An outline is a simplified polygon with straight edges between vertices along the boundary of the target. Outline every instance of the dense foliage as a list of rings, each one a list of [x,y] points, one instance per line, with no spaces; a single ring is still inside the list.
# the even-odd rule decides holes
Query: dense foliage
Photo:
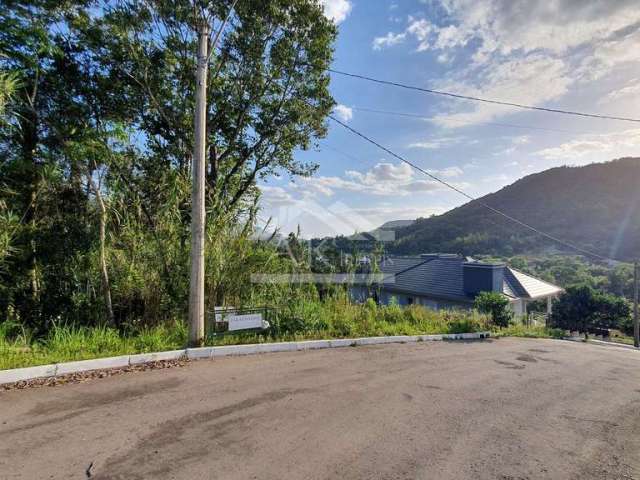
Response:
[[[586,332],[595,328],[600,329],[618,329],[627,330],[631,326],[630,318],[631,310],[629,304],[622,298],[596,291],[587,285],[568,287],[554,305],[552,320],[554,326],[563,329]]]
[[[183,317],[186,306],[188,276],[193,99],[196,41],[192,1],[8,0],[0,10],[0,268],[0,319],[41,336],[61,322],[77,325],[109,324],[121,330],[150,326],[164,319]],[[251,273],[291,272],[299,266],[268,243],[253,240],[259,193],[255,182],[270,175],[309,175],[316,167],[294,159],[294,150],[310,148],[327,131],[324,119],[333,106],[326,69],[331,61],[336,28],[323,14],[317,0],[245,0],[238,3],[210,58],[208,113],[206,292],[208,306],[272,302],[274,297],[293,298],[317,295],[312,287],[282,285],[251,285]],[[213,29],[218,29],[233,2],[225,0],[208,3],[207,14]]]
[[[503,295],[497,292],[480,292],[476,297],[474,301],[474,308],[480,312],[489,315],[493,324],[499,327],[507,327],[512,319],[512,312],[509,307],[509,300]]]

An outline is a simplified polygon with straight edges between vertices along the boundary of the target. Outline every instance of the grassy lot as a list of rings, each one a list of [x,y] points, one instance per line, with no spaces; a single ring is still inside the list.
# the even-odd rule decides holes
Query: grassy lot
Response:
[[[337,300],[330,300],[323,302],[307,302],[282,311],[271,320],[273,327],[269,333],[263,334],[248,333],[207,338],[207,345],[222,345],[369,336],[405,335],[472,332],[490,329],[498,336],[554,337],[560,332],[539,327],[526,328],[514,325],[504,329],[492,328],[486,317],[474,312],[450,311],[435,311],[418,306],[402,308],[396,305],[378,306],[371,302],[359,305]],[[187,336],[187,327],[183,322],[175,321],[139,330],[121,331],[103,326],[91,327],[77,327],[66,325],[55,325],[45,337],[34,338],[16,325],[0,324],[0,370],[21,367],[77,360],[184,348]]]

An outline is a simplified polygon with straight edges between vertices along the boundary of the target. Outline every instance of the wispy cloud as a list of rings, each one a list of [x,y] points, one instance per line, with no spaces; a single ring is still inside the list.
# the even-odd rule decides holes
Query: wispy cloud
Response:
[[[608,93],[604,99],[602,99],[600,103],[605,103],[608,101],[633,100],[640,102],[640,79],[636,78],[627,83],[622,87],[614,90]]]
[[[640,145],[640,129],[630,129],[625,131],[603,134],[587,135],[583,135],[554,147],[547,148],[537,151],[536,154],[548,160],[578,160],[588,155],[593,154],[610,153],[615,151],[619,152],[624,149],[637,149]]]
[[[372,43],[372,48],[375,50],[381,50],[384,48],[399,44],[403,42],[406,38],[406,34],[404,33],[395,34],[389,31],[385,36],[375,37]]]
[[[404,163],[396,163],[380,162],[370,169],[364,171],[352,170],[347,170],[343,176],[317,176],[300,178],[290,184],[287,191],[273,190],[274,186],[268,193],[277,202],[283,204],[293,199],[283,194],[287,192],[295,192],[299,199],[315,197],[331,197],[338,191],[356,193],[380,197],[401,197],[417,193],[430,193],[441,191],[446,188],[442,184],[423,175],[418,176],[413,168]],[[431,174],[444,178],[455,178],[463,174],[463,169],[453,166],[437,170],[427,170]],[[461,182],[454,184],[460,188],[466,188],[468,184]]]
[[[439,137],[423,141],[413,142],[407,145],[407,148],[414,149],[424,149],[435,150],[454,145],[461,142],[463,139],[463,137]]]
[[[447,63],[452,56],[464,55],[470,59],[461,69],[453,70],[447,78],[434,82],[434,88],[469,95],[535,105],[556,101],[575,86],[585,87],[595,80],[607,75],[615,80],[615,69],[631,63],[640,64],[636,50],[640,40],[640,4],[635,0],[600,1],[562,0],[535,2],[528,0],[425,0],[425,11],[409,17],[404,29],[398,32],[389,32],[385,38],[400,39],[419,52],[432,52],[438,62]],[[437,118],[438,126],[457,127],[485,122],[515,112],[512,108],[483,104],[446,103],[447,111]],[[619,94],[629,95],[636,92],[631,88]],[[381,42],[377,48],[391,46],[386,42]],[[424,15],[435,10],[438,14]]]

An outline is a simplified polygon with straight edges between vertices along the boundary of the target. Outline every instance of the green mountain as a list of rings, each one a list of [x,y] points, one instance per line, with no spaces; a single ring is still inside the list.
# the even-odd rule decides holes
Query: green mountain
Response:
[[[466,254],[484,254],[507,255],[531,253],[571,252],[571,250],[510,221],[486,208],[484,203],[549,234],[603,255],[627,260],[640,257],[640,158],[624,158],[580,167],[558,167],[527,176],[500,190],[437,216],[417,219],[412,225],[395,229],[397,241],[387,246],[387,251],[398,254],[416,254],[426,252],[458,252]]]

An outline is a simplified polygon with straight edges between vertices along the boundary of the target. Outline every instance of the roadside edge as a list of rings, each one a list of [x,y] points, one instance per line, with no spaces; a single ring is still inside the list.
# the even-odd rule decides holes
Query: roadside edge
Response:
[[[184,358],[191,360],[220,358],[220,357],[294,351],[396,343],[412,343],[434,341],[475,340],[488,339],[491,335],[489,331],[472,333],[368,337],[322,340],[312,340],[293,342],[285,342],[191,348],[169,351],[136,354],[113,357],[108,357],[5,370],[0,370],[0,385],[89,371],[124,367],[165,360],[177,360]]]

